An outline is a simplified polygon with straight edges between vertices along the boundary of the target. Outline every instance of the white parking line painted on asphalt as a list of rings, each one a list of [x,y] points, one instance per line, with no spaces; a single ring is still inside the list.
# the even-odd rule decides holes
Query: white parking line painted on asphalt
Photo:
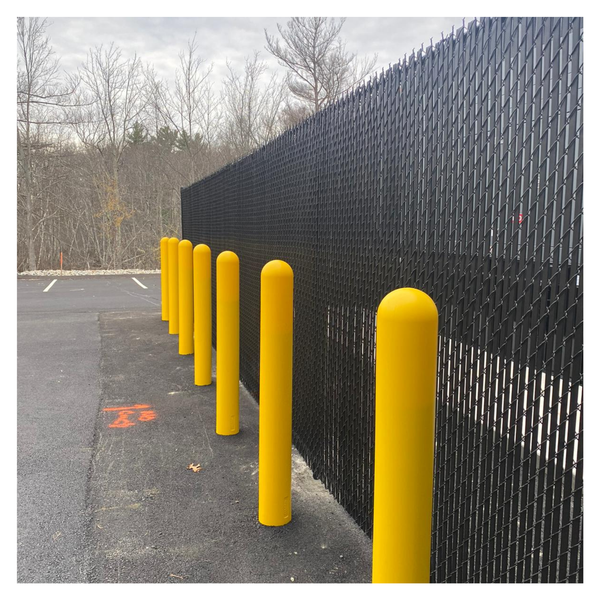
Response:
[[[56,283],[57,279],[55,279],[42,291],[44,292],[48,292],[52,286]]]
[[[138,285],[144,289],[148,289],[147,286],[144,285],[134,277],[131,278],[138,284]]]

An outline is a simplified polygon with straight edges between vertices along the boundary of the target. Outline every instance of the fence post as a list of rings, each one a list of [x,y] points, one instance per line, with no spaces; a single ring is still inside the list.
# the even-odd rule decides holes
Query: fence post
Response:
[[[264,266],[261,273],[260,342],[259,467],[259,486],[258,519],[261,524],[269,526],[283,526],[291,520],[292,369],[293,361],[292,351],[293,339],[293,271],[289,264],[280,260],[272,260]]]
[[[216,433],[220,435],[233,435],[239,433],[239,260],[236,254],[230,251],[223,251],[217,258],[216,262],[217,282],[216,296],[217,326],[216,375]]]
[[[192,265],[193,255],[193,248],[192,243],[188,240],[182,240],[178,245],[179,279],[179,355],[186,355],[192,354],[194,349],[193,340],[193,269]]]
[[[380,303],[377,315],[376,349],[375,450],[372,583],[428,583],[430,578],[431,517],[432,507],[438,311],[434,303],[424,292],[411,288],[401,288],[388,293]]]
[[[194,291],[194,371],[195,385],[202,386],[212,384],[212,325],[211,302],[211,250],[206,244],[198,244],[193,251]]]
[[[169,334],[178,334],[179,330],[179,315],[178,284],[178,248],[179,240],[175,237],[171,237],[168,243],[168,264],[169,298]]]
[[[163,237],[160,241],[161,276],[161,296],[162,318],[163,321],[169,321],[169,306],[168,302],[169,298],[168,261],[168,247],[169,237]]]

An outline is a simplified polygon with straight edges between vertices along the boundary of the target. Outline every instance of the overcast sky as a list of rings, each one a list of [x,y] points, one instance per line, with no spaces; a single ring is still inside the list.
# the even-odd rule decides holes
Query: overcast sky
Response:
[[[121,48],[126,58],[136,53],[147,64],[153,64],[158,75],[172,81],[178,64],[178,56],[196,32],[200,56],[214,64],[214,81],[220,81],[225,73],[227,58],[239,69],[243,65],[244,57],[258,50],[262,59],[274,70],[280,69],[276,61],[265,49],[265,29],[271,34],[277,34],[277,23],[284,24],[290,17],[268,18],[261,17],[243,18],[228,17],[224,18],[62,18],[52,17],[47,32],[56,53],[60,58],[62,68],[68,71],[74,70],[83,62],[90,47],[113,42]],[[462,25],[463,17],[439,18],[349,17],[342,29],[342,38],[346,41],[348,50],[360,56],[378,54],[378,69],[394,63],[433,38],[434,43],[440,40],[441,32],[449,33],[453,25],[457,28]]]

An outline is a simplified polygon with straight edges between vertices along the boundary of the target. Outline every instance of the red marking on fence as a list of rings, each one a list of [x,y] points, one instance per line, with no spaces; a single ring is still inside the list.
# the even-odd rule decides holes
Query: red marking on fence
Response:
[[[107,427],[112,428],[126,428],[137,425],[136,421],[132,421],[129,417],[136,414],[138,415],[137,421],[142,422],[150,421],[156,419],[156,412],[153,410],[141,410],[144,409],[151,409],[150,405],[140,404],[136,404],[136,405],[124,407],[110,407],[102,409],[104,412],[115,411],[118,413],[116,419]]]

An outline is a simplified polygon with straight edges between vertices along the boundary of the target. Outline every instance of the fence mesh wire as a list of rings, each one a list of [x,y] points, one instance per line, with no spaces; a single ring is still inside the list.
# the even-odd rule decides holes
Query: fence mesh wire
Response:
[[[377,306],[386,293],[398,287],[417,287],[432,296],[440,313],[431,577],[434,582],[579,582],[583,580],[582,535],[583,456],[582,425],[583,343],[582,199],[583,195],[582,18],[493,18],[474,22],[401,62],[249,156],[181,191],[183,238],[211,246],[213,263],[221,250],[234,250],[240,258],[241,322],[241,380],[258,401],[260,268],[274,257],[288,261],[295,271],[293,441],[316,475],[370,536],[372,529],[374,433],[374,348]]]

